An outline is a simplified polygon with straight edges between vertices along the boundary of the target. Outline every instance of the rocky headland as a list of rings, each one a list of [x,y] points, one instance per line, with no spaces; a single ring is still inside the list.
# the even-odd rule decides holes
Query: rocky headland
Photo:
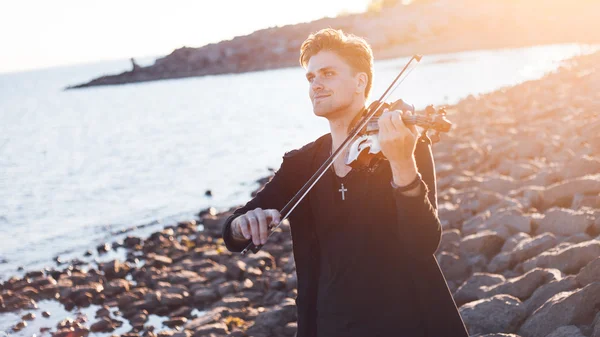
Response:
[[[575,58],[544,78],[476,97],[469,97],[448,109],[448,117],[455,127],[434,146],[438,183],[439,215],[445,230],[436,257],[471,336],[488,337],[600,337],[600,131],[600,53]],[[0,313],[18,313],[9,333],[16,334],[51,313],[39,313],[38,303],[52,300],[73,313],[71,318],[57,317],[54,326],[39,326],[40,333],[63,337],[86,336],[91,333],[108,335],[123,325],[130,327],[121,336],[199,337],[206,336],[293,336],[296,329],[296,278],[289,227],[282,226],[258,254],[243,256],[227,251],[220,236],[222,224],[231,211],[219,214],[210,208],[199,213],[197,219],[171,225],[145,238],[132,236],[96,247],[99,254],[121,251],[124,258],[96,264],[83,264],[69,261],[55,268],[29,272],[23,277],[14,277],[0,284]],[[93,308],[94,317],[77,314],[79,308]],[[161,317],[161,326],[148,323],[151,315]]]
[[[251,34],[197,48],[183,47],[175,50],[170,54],[158,59],[150,66],[138,66],[134,63],[131,70],[119,74],[102,76],[86,83],[71,85],[67,89],[104,85],[112,85],[209,75],[246,72],[285,67],[298,66],[299,47],[309,34],[323,28],[331,27],[362,36],[371,44],[376,60],[419,54],[445,53],[479,49],[510,48],[544,44],[567,43],[600,43],[600,31],[597,27],[597,15],[600,11],[600,2],[592,1],[547,0],[542,2],[534,0],[418,0],[408,5],[389,6],[379,11],[325,18],[311,22],[259,30]]]

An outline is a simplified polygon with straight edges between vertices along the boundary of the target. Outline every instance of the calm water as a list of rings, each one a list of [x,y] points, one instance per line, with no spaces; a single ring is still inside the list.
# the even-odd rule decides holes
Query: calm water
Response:
[[[246,202],[251,191],[257,187],[256,180],[269,174],[268,168],[278,168],[283,153],[313,140],[328,131],[327,121],[313,116],[302,69],[292,68],[243,74],[214,76],[68,91],[61,91],[65,86],[86,81],[100,74],[120,72],[130,67],[128,60],[0,75],[0,281],[18,273],[17,266],[24,266],[28,270],[53,265],[53,256],[81,257],[84,252],[105,241],[112,241],[111,232],[137,224],[154,223],[143,231],[129,234],[143,235],[176,220],[190,218],[203,207],[214,206],[221,210]],[[591,46],[559,45],[520,49],[427,56],[402,85],[394,98],[403,98],[421,108],[429,104],[452,103],[471,94],[478,94],[539,77],[557,67],[560,61],[578,54],[592,52]],[[373,96],[378,97],[408,59],[404,58],[376,63]],[[204,196],[207,189],[212,190],[213,197]]]

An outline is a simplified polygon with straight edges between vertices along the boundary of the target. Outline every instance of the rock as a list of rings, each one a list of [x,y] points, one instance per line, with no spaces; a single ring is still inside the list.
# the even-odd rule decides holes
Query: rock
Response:
[[[110,316],[110,309],[110,308],[106,305],[96,311],[95,318],[108,317]]]
[[[162,295],[160,299],[160,304],[166,306],[179,306],[184,305],[186,301],[183,296],[179,294],[166,293]]]
[[[598,313],[595,318],[592,324],[592,330],[591,337],[600,337],[600,313]]]
[[[587,195],[579,193],[575,195],[574,195],[572,203],[570,207],[571,209],[575,210],[579,210],[585,207],[590,208],[600,208],[600,196],[594,195]]]
[[[578,234],[574,234],[566,238],[563,242],[574,243],[579,243],[589,241],[594,239],[585,233],[576,233]]]
[[[213,307],[225,307],[233,309],[241,309],[249,306],[250,302],[248,298],[240,297],[225,297],[227,298],[223,298],[218,302],[213,305]]]
[[[168,327],[173,328],[177,326],[182,326],[187,322],[187,318],[185,317],[172,317],[171,319],[164,322],[163,323],[164,325]]]
[[[505,282],[490,286],[485,288],[489,296],[497,294],[507,294],[518,298],[523,301],[530,297],[532,293],[542,285],[552,281],[556,281],[562,279],[560,271],[553,269],[542,269],[536,268],[523,275],[509,279]]]
[[[263,301],[263,306],[270,306],[279,304],[284,301],[287,297],[286,293],[282,291],[270,291],[264,296]]]
[[[90,327],[90,331],[93,332],[110,332],[115,330],[115,328],[111,321],[109,317],[104,317],[95,323]]]
[[[225,335],[229,333],[229,331],[227,327],[224,323],[216,322],[218,323],[207,324],[198,328],[194,331],[193,337],[198,337],[211,336],[211,334],[218,335],[216,336]]]
[[[222,229],[224,224],[227,217],[222,217],[216,216],[209,214],[207,214],[202,217],[201,222],[203,225],[205,229],[212,230],[220,230]]]
[[[553,233],[544,233],[529,239],[525,239],[518,243],[511,253],[515,261],[522,262],[539,254],[555,246],[558,244],[558,240]]]
[[[22,316],[21,319],[26,321],[30,321],[35,319],[36,318],[35,314],[31,313],[28,313],[28,314]]]
[[[240,286],[238,281],[228,281],[224,283],[223,283],[218,286],[218,293],[220,297],[224,297],[227,295],[237,292]]]
[[[600,172],[600,159],[584,155],[576,158],[567,162],[564,169],[564,176],[569,179],[581,177],[587,175],[591,175]]]
[[[190,337],[192,336],[192,332],[188,330],[182,330],[184,331],[177,332],[172,335],[172,337]]]
[[[130,249],[131,249],[138,245],[142,244],[142,239],[138,237],[128,236],[127,236],[123,241],[124,246]]]
[[[592,321],[596,313],[596,308],[600,303],[600,282],[594,282],[581,289],[579,289],[569,292],[562,292],[557,294],[551,298],[532,314],[523,324],[519,330],[519,334],[525,337],[545,336],[562,326],[576,324],[579,322]]]
[[[15,325],[13,326],[12,330],[15,332],[17,332],[21,330],[26,327],[27,327],[27,323],[24,321],[20,321],[22,322],[19,322]]]
[[[487,219],[482,227],[491,230],[501,233],[503,229],[511,235],[522,233],[526,235],[526,233],[530,233],[532,228],[532,220],[530,217],[523,214],[520,208],[511,207],[513,208],[500,209]]]
[[[568,236],[580,233],[584,233],[591,223],[583,212],[574,211],[570,209],[553,207],[544,213],[544,217],[541,221],[537,230],[537,233],[549,232],[557,235]]]
[[[212,310],[208,310],[205,314],[201,316],[188,321],[185,325],[185,329],[188,329],[194,331],[203,326],[212,323],[219,321],[221,318],[221,310],[217,309]]]
[[[567,325],[569,326],[563,326],[558,328],[551,333],[546,336],[547,337],[585,337],[581,332],[581,331],[577,326],[571,325]]]
[[[124,264],[123,264],[118,260],[113,260],[113,261],[100,265],[100,268],[104,274],[108,279],[123,278],[128,274],[130,267]]]
[[[98,245],[97,248],[98,253],[102,255],[102,254],[106,253],[111,250],[111,245],[107,243],[103,243],[105,244]]]
[[[148,312],[145,310],[140,311],[142,312],[137,312],[134,316],[130,318],[130,323],[133,327],[141,330],[146,322],[148,321]]]
[[[146,263],[151,266],[159,268],[164,266],[168,266],[172,264],[173,263],[172,259],[166,256],[159,255],[153,254],[148,254],[147,261]]]
[[[550,250],[524,262],[523,267],[526,272],[536,267],[549,268],[555,268],[569,274],[579,272],[580,269],[588,263],[596,258],[600,255],[600,241],[592,240],[593,241],[584,242],[579,244],[571,245],[562,248],[556,247],[556,250]]]
[[[483,189],[490,191],[495,192],[502,194],[508,194],[508,192],[518,187],[520,184],[511,177],[498,175],[496,176],[490,176],[483,178],[479,186]]]
[[[501,252],[510,252],[515,248],[516,248],[519,243],[527,239],[531,239],[531,236],[526,233],[520,232],[507,239],[501,248]]]
[[[510,252],[502,252],[497,255],[492,259],[487,267],[488,272],[497,273],[502,272],[513,267],[515,263],[514,255]]]
[[[250,255],[244,258],[244,260],[249,267],[263,268],[264,267],[275,268],[276,266],[274,257],[270,253],[263,250],[260,250],[259,252]]]
[[[462,235],[466,235],[464,236],[475,234],[479,231],[485,229],[485,221],[491,216],[491,212],[486,211],[478,214],[472,217],[466,221],[462,224]]]
[[[463,238],[460,243],[460,250],[462,253],[470,255],[481,254],[485,255],[487,257],[491,257],[499,252],[505,240],[495,232],[487,230],[485,230],[476,234],[469,235]]]
[[[47,311],[43,311],[42,314],[43,317],[48,318],[51,316],[51,313]]]
[[[194,302],[199,303],[207,303],[211,302],[216,301],[219,297],[218,291],[214,289],[200,289],[194,293]]]
[[[600,282],[600,258],[596,258],[590,262],[584,267],[580,270],[576,277],[576,280],[579,286],[583,287],[593,282]]]
[[[488,259],[483,255],[474,255],[472,256],[468,256],[467,261],[468,265],[470,266],[473,273],[478,272],[485,272],[487,271],[487,267],[489,263]]]
[[[168,283],[175,285],[184,285],[188,286],[194,284],[200,283],[204,283],[207,281],[206,278],[193,271],[185,270],[180,270],[180,271],[169,273]]]
[[[563,207],[569,207],[572,203],[573,196],[578,193],[593,195],[598,195],[600,192],[600,176],[596,175],[589,175],[582,177],[573,179],[551,185],[546,188],[543,193],[543,200],[544,208],[549,208],[554,206]]]
[[[262,312],[258,316],[255,320],[255,325],[267,327],[284,326],[288,323],[296,320],[296,306],[293,300],[290,299],[285,301],[280,305],[274,307],[270,310]]]
[[[524,302],[527,315],[528,316],[540,307],[549,299],[560,292],[569,291],[576,289],[578,285],[575,279],[575,276],[571,275],[564,278],[560,280],[550,282],[541,286],[533,292],[533,294]]]
[[[458,255],[445,252],[442,252],[436,256],[441,269],[446,279],[451,280],[461,280],[465,279],[470,271],[470,267],[466,259],[461,259]]]
[[[480,334],[502,332],[514,332],[525,318],[525,308],[519,299],[508,295],[496,295],[492,297],[468,303],[460,307],[459,312],[470,334]]]
[[[246,271],[246,263],[240,260],[236,260],[232,261],[228,261],[225,265],[227,271],[226,272],[227,277],[233,280],[237,280],[241,281],[243,278],[244,274]]]
[[[104,294],[109,297],[113,297],[124,292],[130,291],[129,290],[130,286],[130,282],[124,279],[115,279],[110,281],[109,282],[109,283],[105,285]]]
[[[443,231],[441,240],[438,248],[438,252],[446,251],[455,254],[459,252],[459,246],[461,239],[460,231],[457,229],[453,229],[451,230],[447,230]]]
[[[463,304],[480,299],[487,293],[481,289],[486,286],[490,286],[499,284],[505,282],[504,276],[495,274],[483,273],[474,273],[471,277],[462,284],[453,295],[455,301],[458,307]]]

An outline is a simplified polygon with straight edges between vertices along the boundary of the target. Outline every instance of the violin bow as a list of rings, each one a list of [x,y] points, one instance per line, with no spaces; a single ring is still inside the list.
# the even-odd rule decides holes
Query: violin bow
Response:
[[[350,133],[350,134],[338,148],[321,166],[296,194],[282,209],[279,213],[283,216],[277,225],[272,227],[269,232],[267,239],[289,216],[315,185],[349,144],[353,141],[360,131],[366,126],[369,121],[383,105],[385,101],[407,77],[412,71],[414,67],[410,69],[406,76],[400,81],[399,80],[413,61],[420,62],[422,55],[413,55],[394,80],[382,95],[375,105],[377,107],[371,110]],[[250,251],[256,253],[261,249],[263,245],[256,245],[251,241],[244,250],[240,254],[245,255]]]

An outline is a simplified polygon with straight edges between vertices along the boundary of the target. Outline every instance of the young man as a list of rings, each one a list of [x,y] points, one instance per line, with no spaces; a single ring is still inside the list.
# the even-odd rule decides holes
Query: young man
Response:
[[[290,222],[298,283],[297,307],[298,311],[298,337],[383,336],[421,337],[468,336],[461,318],[434,256],[441,237],[441,228],[437,213],[435,173],[429,139],[424,135],[420,139],[414,126],[408,127],[401,120],[402,111],[385,111],[378,121],[381,150],[387,159],[372,169],[353,169],[345,164],[342,154],[290,216]],[[300,61],[306,72],[314,114],[328,120],[331,132],[297,150],[285,154],[281,167],[270,182],[248,203],[234,212],[224,225],[223,237],[228,249],[235,252],[243,250],[251,241],[257,245],[266,243],[269,224],[277,224],[281,218],[279,212],[328,157],[347,138],[350,123],[364,107],[372,85],[373,59],[370,46],[361,38],[331,29],[325,29],[311,35],[302,43]]]

